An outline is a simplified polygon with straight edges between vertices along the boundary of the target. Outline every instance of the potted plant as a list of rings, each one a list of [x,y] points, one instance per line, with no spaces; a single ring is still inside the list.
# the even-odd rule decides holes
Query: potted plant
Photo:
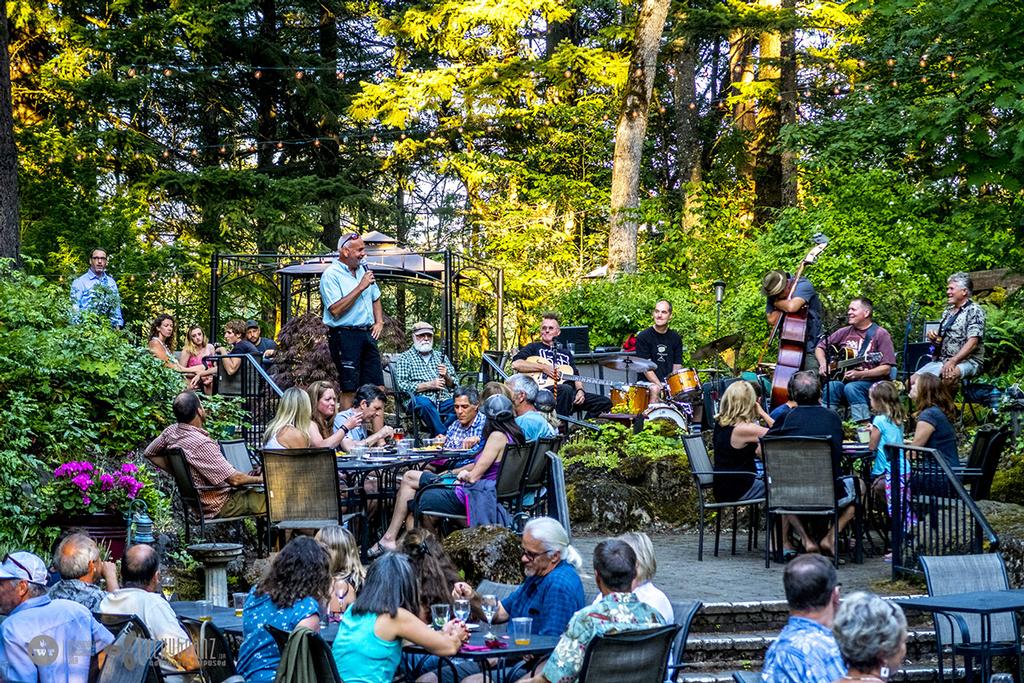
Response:
[[[159,495],[146,472],[134,464],[126,462],[118,466],[106,466],[86,460],[65,462],[53,470],[53,479],[42,487],[40,495],[44,517],[49,519],[50,524],[63,529],[79,527],[99,543],[108,543],[112,560],[123,556],[127,527],[127,512],[131,501],[141,497],[153,508]]]

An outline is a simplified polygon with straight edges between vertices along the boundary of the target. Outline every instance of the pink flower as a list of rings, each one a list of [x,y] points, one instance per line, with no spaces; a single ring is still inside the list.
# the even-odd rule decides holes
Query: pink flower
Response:
[[[132,474],[138,472],[138,468],[135,464],[131,463],[124,463],[120,469],[120,473],[125,475]]]
[[[72,478],[71,482],[83,492],[87,491],[94,483],[92,479],[88,474],[82,473]]]
[[[115,483],[115,477],[109,474],[105,473],[100,475],[100,482],[102,491],[108,491],[114,487]]]
[[[87,506],[91,503],[91,499],[87,496],[83,495],[82,500],[83,505]]]

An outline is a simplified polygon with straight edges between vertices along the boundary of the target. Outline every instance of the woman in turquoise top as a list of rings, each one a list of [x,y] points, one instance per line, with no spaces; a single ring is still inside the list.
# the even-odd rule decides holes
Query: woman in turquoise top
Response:
[[[266,575],[250,593],[243,608],[243,639],[239,651],[237,670],[249,683],[274,681],[280,658],[280,651],[269,632],[263,627],[268,624],[289,632],[300,626],[319,632],[321,605],[326,604],[331,586],[331,576],[329,570],[329,555],[325,547],[311,537],[299,536],[288,543],[274,559]]]
[[[453,618],[439,631],[435,631],[418,618],[419,600],[416,578],[408,558],[401,554],[386,552],[370,566],[361,592],[343,616],[331,650],[340,676],[347,683],[391,683],[399,664],[403,639],[419,645],[434,654],[446,657],[455,655],[468,637],[465,625]]]
[[[872,488],[876,500],[887,503],[891,515],[891,470],[889,458],[883,447],[887,444],[902,444],[904,440],[904,423],[906,419],[906,412],[900,400],[899,391],[892,381],[879,381],[871,387],[869,393],[870,406],[875,415],[872,422],[869,444],[875,455],[871,473],[873,480]],[[900,475],[906,485],[907,467],[905,461],[901,466]]]

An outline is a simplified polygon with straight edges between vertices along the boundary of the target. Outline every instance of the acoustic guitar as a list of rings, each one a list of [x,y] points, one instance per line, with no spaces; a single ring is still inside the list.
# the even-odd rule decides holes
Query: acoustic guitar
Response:
[[[841,379],[843,373],[847,370],[857,368],[863,365],[881,361],[883,355],[879,352],[870,352],[858,357],[855,351],[848,347],[839,348],[832,344],[826,351],[828,362],[827,370],[830,379]]]
[[[545,358],[538,356],[529,356],[527,361],[545,366],[554,370],[555,379],[544,372],[524,373],[533,378],[541,389],[549,389],[564,381],[589,383],[617,388],[623,387],[624,383],[620,381],[609,380],[573,374],[573,367],[566,365],[554,366],[552,362]]]

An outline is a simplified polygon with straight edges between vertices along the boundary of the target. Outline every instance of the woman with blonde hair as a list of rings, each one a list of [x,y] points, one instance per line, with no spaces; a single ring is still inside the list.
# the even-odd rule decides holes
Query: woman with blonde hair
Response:
[[[728,386],[723,394],[713,433],[714,467],[713,491],[717,502],[732,502],[763,497],[765,489],[763,480],[756,478],[755,456],[759,453],[761,437],[765,435],[774,422],[758,402],[753,386],[747,381],[736,381]],[[759,417],[767,426],[757,423]]]
[[[354,600],[365,579],[365,569],[360,561],[358,544],[351,532],[338,524],[319,529],[314,538],[326,547],[330,556],[330,571],[332,578],[332,589],[329,602],[329,615],[340,615]]]
[[[648,604],[661,614],[666,624],[674,624],[674,612],[671,602],[665,593],[653,583],[657,568],[656,557],[652,541],[646,533],[640,532],[628,532],[617,537],[632,548],[636,556],[636,574],[633,586],[633,591],[641,602]]]
[[[311,410],[309,398],[305,391],[297,387],[291,387],[286,390],[279,400],[277,412],[268,425],[264,434],[264,449],[289,449],[308,448],[310,444],[309,429],[311,425]]]
[[[188,330],[179,363],[186,368],[196,368],[196,376],[204,392],[208,395],[212,395],[213,385],[213,376],[216,372],[216,365],[212,364],[207,365],[204,361],[207,357],[216,355],[214,347],[208,340],[202,327],[198,325],[193,325]]]

